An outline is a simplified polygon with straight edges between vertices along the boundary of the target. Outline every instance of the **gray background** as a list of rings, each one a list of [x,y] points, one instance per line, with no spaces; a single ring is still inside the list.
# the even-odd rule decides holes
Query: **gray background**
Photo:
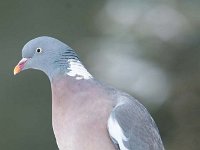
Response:
[[[75,0],[71,1],[67,0],[20,0],[16,1],[8,0],[1,0],[0,3],[0,150],[53,150],[57,149],[51,125],[51,94],[49,82],[46,76],[41,72],[33,70],[26,71],[16,76],[13,76],[13,68],[21,58],[21,50],[24,44],[31,39],[43,35],[47,35],[55,37],[65,42],[75,49],[83,62],[90,72],[97,78],[113,85],[133,95],[141,101],[150,111],[159,127],[162,138],[166,148],[172,150],[195,150],[200,149],[200,69],[200,8],[200,0],[98,0]]]

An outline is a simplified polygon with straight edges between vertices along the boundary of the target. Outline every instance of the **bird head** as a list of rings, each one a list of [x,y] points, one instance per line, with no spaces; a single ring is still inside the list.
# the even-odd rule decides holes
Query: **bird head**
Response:
[[[91,76],[84,67],[79,60],[77,55],[74,50],[62,42],[54,38],[46,36],[42,36],[31,40],[26,44],[25,45],[22,50],[22,58],[19,62],[14,69],[14,73],[15,75],[24,70],[29,69],[35,69],[40,70],[47,74],[47,76],[51,79],[55,74],[60,73],[64,73],[69,75],[70,76],[76,77],[76,79],[89,79]]]
[[[71,58],[72,56],[74,60],[76,55],[74,51],[68,46],[62,42],[54,38],[45,36],[43,36],[31,40],[26,44],[25,45],[22,50],[22,58],[19,62],[14,69],[14,73],[15,75],[20,72],[27,69],[35,69],[40,70],[44,72],[49,76],[50,76],[56,71],[61,68],[67,68],[67,60]]]

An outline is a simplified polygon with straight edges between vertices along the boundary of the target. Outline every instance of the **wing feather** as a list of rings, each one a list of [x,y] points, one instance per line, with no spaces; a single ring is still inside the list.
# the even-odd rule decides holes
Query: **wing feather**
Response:
[[[113,109],[108,120],[108,131],[113,142],[119,146],[120,150],[164,150],[164,148],[160,137],[159,132],[155,123],[151,116],[148,112],[144,106],[135,99],[130,96],[121,96],[117,104],[116,105]]]

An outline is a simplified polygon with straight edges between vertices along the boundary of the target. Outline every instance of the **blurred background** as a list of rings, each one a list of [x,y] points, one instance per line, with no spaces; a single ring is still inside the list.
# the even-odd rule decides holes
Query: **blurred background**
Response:
[[[74,48],[89,71],[97,78],[102,81],[113,85],[133,95],[143,103],[148,109],[157,123],[166,149],[171,150],[200,150],[200,29],[200,0],[194,0],[89,0],[39,0],[22,0],[18,1],[6,0],[1,0],[0,3],[0,150],[56,150],[57,148],[51,125],[51,94],[49,81],[45,75],[41,72],[33,70],[26,71],[16,76],[13,76],[13,68],[21,58],[21,50],[24,44],[31,39],[43,35],[48,35],[59,39]]]

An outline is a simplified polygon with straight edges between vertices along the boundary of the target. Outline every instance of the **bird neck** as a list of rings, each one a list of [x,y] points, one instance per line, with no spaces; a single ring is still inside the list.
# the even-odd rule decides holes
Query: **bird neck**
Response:
[[[80,90],[84,91],[87,87],[90,87],[90,85],[97,84],[95,79],[91,76],[90,77],[90,78],[84,74],[78,73],[74,70],[73,69],[71,70],[63,70],[53,76],[50,82],[51,82],[52,89],[58,89],[58,91],[60,87],[64,87],[68,89],[70,91],[76,88],[76,90]]]
[[[68,59],[68,66],[66,72],[67,75],[73,77],[77,80],[86,80],[94,78],[92,76],[86,69],[79,60],[73,59]]]
[[[59,63],[55,64],[54,69],[52,69],[52,71],[48,73],[47,74],[51,82],[52,82],[52,80],[58,77],[62,77],[62,76],[66,78],[68,77],[72,77],[75,80],[86,80],[93,79],[92,75],[91,75],[83,65],[78,59],[67,59],[65,63],[57,62]]]

